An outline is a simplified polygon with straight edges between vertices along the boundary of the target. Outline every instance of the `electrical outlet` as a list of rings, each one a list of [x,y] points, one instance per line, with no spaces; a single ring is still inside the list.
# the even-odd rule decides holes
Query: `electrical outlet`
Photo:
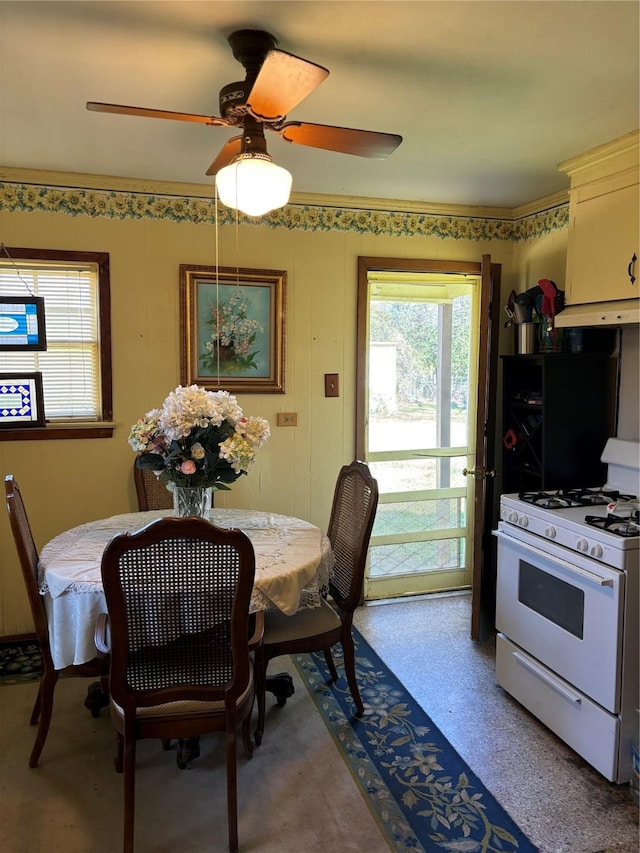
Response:
[[[297,413],[284,413],[280,412],[282,413],[277,413],[277,426],[297,426]]]

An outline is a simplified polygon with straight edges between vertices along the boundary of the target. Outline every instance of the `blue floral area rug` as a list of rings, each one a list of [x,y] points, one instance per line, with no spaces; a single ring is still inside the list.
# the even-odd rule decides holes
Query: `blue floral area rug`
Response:
[[[34,640],[25,640],[6,643],[0,643],[0,684],[12,684],[38,680],[41,673],[41,657],[38,643]]]
[[[423,710],[358,632],[353,630],[356,647],[356,673],[366,713],[360,720],[354,716],[355,708],[339,658],[340,646],[334,647],[333,653],[340,677],[334,685],[329,683],[330,676],[322,653],[293,656],[294,663],[389,843],[391,850],[442,853],[533,853],[537,850],[463,760]]]

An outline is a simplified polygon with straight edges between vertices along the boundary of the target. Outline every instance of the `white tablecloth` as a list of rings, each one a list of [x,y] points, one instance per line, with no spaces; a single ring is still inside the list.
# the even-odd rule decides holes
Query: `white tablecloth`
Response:
[[[40,557],[40,592],[44,595],[49,624],[51,652],[56,669],[95,658],[94,632],[98,615],[107,612],[100,571],[103,551],[110,540],[122,532],[138,529],[153,520],[170,514],[165,510],[119,515],[79,526],[57,536],[43,548]],[[252,610],[266,609],[271,604],[290,616],[302,606],[315,606],[319,605],[321,589],[326,589],[333,562],[329,541],[320,529],[303,520],[276,514],[242,510],[213,508],[211,512],[211,521],[218,526],[243,530],[253,543],[256,560],[256,572],[252,597]]]

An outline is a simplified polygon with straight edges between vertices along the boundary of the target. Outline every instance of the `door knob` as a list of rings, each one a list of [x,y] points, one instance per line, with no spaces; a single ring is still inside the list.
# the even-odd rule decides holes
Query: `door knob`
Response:
[[[491,478],[495,477],[495,470],[488,470],[480,466],[469,469],[465,467],[463,470],[463,476],[472,476],[476,479]]]

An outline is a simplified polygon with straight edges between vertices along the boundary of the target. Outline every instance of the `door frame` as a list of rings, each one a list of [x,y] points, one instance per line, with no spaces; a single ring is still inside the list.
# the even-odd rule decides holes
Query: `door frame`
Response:
[[[492,470],[495,456],[495,433],[497,409],[497,389],[499,322],[498,304],[500,295],[501,265],[491,263],[491,255],[483,255],[479,262],[360,256],[358,262],[357,341],[366,340],[368,309],[367,305],[368,273],[372,271],[467,274],[481,279],[479,358],[475,469]],[[491,532],[493,525],[493,478],[483,478],[476,478],[474,506],[474,555],[472,569],[472,613],[470,633],[472,639],[481,640],[493,631],[495,608],[495,549]],[[356,435],[355,440],[356,458],[361,459],[365,457],[366,381],[366,355],[356,349]]]
[[[474,552],[472,568],[472,605],[471,636],[472,640],[483,640],[492,634],[495,628],[495,608],[497,557],[496,541],[492,533],[497,521],[494,517],[495,460],[500,316],[499,307],[501,283],[501,264],[491,264],[491,255],[483,255],[481,266],[481,296],[480,315],[481,325],[479,361],[476,435],[476,457],[474,469],[482,473],[475,476],[474,515]],[[481,334],[486,320],[486,335]]]

